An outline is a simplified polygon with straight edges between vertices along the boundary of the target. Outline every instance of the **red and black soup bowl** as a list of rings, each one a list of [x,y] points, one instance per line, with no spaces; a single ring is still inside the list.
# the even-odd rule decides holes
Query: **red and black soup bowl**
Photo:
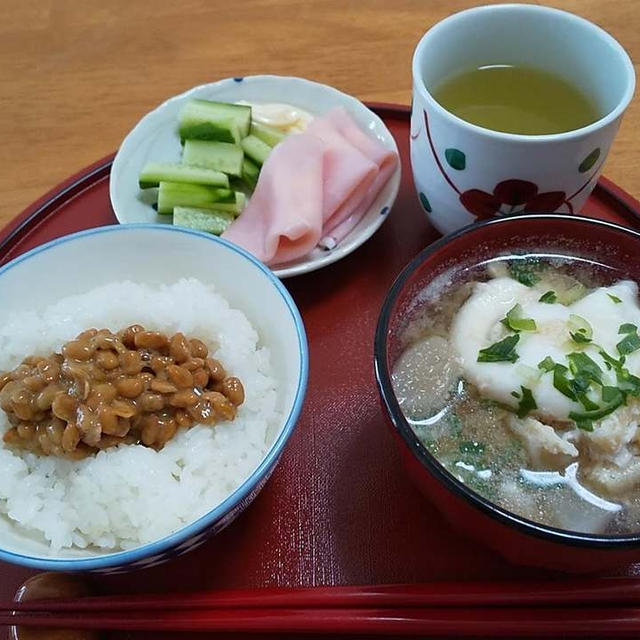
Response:
[[[404,416],[393,389],[391,376],[395,363],[405,347],[402,334],[421,310],[421,294],[434,279],[453,270],[460,273],[479,262],[507,253],[531,253],[580,257],[612,270],[612,279],[628,278],[640,282],[640,234],[632,230],[594,219],[560,215],[541,214],[497,219],[469,226],[428,246],[408,264],[393,284],[382,306],[375,337],[374,356],[376,376],[382,403],[408,472],[418,487],[436,506],[455,529],[488,545],[514,563],[577,572],[597,571],[640,561],[640,530],[626,535],[596,535],[555,528],[529,520],[494,504],[468,487],[447,471],[421,442]]]

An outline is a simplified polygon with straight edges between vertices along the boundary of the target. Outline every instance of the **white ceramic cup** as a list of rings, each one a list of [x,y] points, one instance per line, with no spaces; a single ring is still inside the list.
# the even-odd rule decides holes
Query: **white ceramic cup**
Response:
[[[540,212],[578,213],[595,185],[624,112],[632,97],[635,85],[635,75],[631,60],[620,44],[602,29],[584,19],[564,11],[533,5],[508,4],[481,6],[454,14],[432,27],[420,40],[413,57],[413,96],[411,126],[411,160],[414,179],[420,201],[432,224],[443,233],[448,233],[477,220],[498,216]],[[467,122],[447,111],[435,100],[430,91],[444,78],[464,70],[497,64],[526,65],[549,71],[571,82],[594,100],[603,116],[597,121],[580,129],[553,135],[520,135],[493,131]]]

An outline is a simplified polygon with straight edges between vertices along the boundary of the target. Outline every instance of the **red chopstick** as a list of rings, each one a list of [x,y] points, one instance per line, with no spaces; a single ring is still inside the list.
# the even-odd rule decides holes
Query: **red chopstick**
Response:
[[[597,606],[640,606],[640,580],[633,578],[604,578],[598,579],[547,581],[543,582],[450,582],[423,584],[310,587],[245,589],[136,595],[101,596],[69,599],[0,603],[0,612],[93,611],[171,610],[237,608],[346,608],[477,607],[552,606],[563,607],[592,605]]]
[[[524,608],[520,607],[498,608],[464,608],[395,609],[351,608],[330,609],[288,608],[266,609],[221,609],[213,611],[95,612],[73,613],[0,615],[0,624],[12,624],[83,629],[146,631],[276,633],[280,634],[291,633],[398,635],[416,635],[427,637],[447,635],[468,636],[509,637],[551,636],[558,637],[591,637],[600,635],[607,638],[636,637],[640,631],[640,608]]]

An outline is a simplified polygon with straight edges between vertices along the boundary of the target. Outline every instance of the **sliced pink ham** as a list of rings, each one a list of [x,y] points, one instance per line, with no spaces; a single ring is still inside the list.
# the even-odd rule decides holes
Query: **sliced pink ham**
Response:
[[[321,238],[322,226],[321,210],[323,195],[323,158],[325,146],[318,138],[304,134],[292,135],[274,148],[261,170],[258,183],[244,211],[221,236],[246,249],[260,260],[268,264],[293,260],[311,251]]]
[[[326,145],[323,164],[323,182],[324,186],[322,208],[323,226],[331,227],[339,224],[353,213],[372,185],[378,173],[378,166],[347,139],[334,124],[332,115],[337,109],[313,121],[305,133],[319,137]],[[345,111],[344,116],[350,120]]]
[[[383,146],[376,140],[365,134],[354,122],[343,108],[338,108],[330,111],[326,116],[340,133],[354,146],[377,165],[378,171],[373,183],[364,197],[348,217],[342,220],[333,221],[323,229],[323,237],[330,236],[334,244],[338,243],[346,237],[362,218],[395,170],[398,162],[397,154]]]
[[[270,265],[293,261],[308,254],[326,234],[338,241],[345,237],[360,220],[396,167],[397,156],[361,131],[344,109],[338,108],[319,118],[315,119],[304,133],[291,135],[274,148],[262,169],[257,186],[245,210],[229,227],[223,237],[247,249],[262,261]]]

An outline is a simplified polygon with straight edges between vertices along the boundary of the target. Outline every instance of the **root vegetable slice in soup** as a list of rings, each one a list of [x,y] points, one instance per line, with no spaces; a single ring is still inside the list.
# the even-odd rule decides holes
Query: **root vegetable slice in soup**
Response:
[[[455,383],[461,374],[461,369],[458,363],[452,356],[450,345],[446,339],[440,336],[429,336],[415,343],[403,353],[396,366],[393,377],[396,392],[400,405],[405,413],[412,416],[411,420],[417,424],[426,424],[435,420],[446,406]]]

